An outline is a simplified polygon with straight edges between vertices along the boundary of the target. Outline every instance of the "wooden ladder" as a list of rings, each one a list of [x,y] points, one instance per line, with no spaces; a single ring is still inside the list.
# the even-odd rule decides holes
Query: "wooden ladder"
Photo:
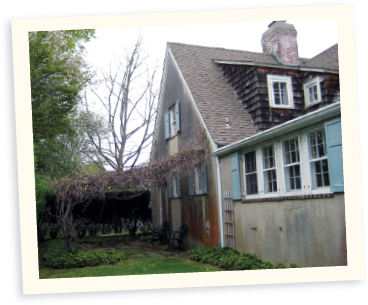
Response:
[[[224,229],[225,241],[225,245],[231,248],[235,248],[235,239],[234,232],[235,234],[234,221],[234,208],[232,196],[231,192],[227,191],[225,191],[223,195],[223,202],[224,218],[224,222],[225,226]]]

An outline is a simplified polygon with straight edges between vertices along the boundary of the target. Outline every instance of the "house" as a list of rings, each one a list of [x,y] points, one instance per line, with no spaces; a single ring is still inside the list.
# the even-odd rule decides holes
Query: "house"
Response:
[[[186,248],[198,246],[229,246],[243,252],[256,253],[261,259],[277,263],[295,263],[301,266],[338,266],[347,264],[345,225],[345,214],[339,82],[338,45],[334,45],[311,59],[299,58],[295,27],[283,21],[271,22],[262,39],[263,53],[251,52],[173,43],[167,44],[153,147],[151,153],[152,160],[173,155],[199,140],[208,157],[201,167],[174,177],[167,177],[167,182],[152,190],[152,220],[154,226],[158,226],[166,219],[170,224],[170,230],[176,230],[185,221],[188,225],[184,243]]]

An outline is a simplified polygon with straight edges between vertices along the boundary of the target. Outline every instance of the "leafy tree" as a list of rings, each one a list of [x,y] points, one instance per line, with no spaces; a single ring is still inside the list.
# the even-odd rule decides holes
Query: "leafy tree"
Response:
[[[29,47],[31,90],[34,150],[38,163],[38,173],[54,177],[61,177],[69,173],[74,166],[66,166],[68,162],[60,157],[69,155],[62,152],[68,151],[65,139],[72,136],[75,132],[71,122],[71,115],[80,100],[80,92],[90,78],[91,74],[83,59],[83,42],[89,41],[93,36],[95,30],[74,30],[70,31],[42,31],[29,33]]]

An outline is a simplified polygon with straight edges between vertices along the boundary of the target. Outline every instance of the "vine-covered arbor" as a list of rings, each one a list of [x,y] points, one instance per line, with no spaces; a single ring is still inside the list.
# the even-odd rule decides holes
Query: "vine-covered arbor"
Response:
[[[196,146],[192,146],[185,149],[174,155],[146,164],[125,170],[121,169],[90,175],[81,175],[70,179],[60,180],[54,185],[55,207],[55,212],[57,220],[64,234],[67,250],[74,253],[76,240],[73,213],[75,207],[83,205],[84,209],[88,208],[92,201],[97,200],[104,202],[107,196],[114,194],[125,194],[125,199],[133,198],[145,192],[153,186],[161,184],[165,182],[168,176],[175,176],[179,172],[185,172],[201,165],[205,160],[205,152]]]

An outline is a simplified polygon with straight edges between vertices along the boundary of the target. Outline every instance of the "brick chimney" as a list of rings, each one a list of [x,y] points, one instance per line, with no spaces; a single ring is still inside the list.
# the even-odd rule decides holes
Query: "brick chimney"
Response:
[[[262,36],[262,42],[263,52],[275,56],[279,63],[286,65],[300,65],[298,53],[297,38],[297,32],[294,25],[286,23],[286,21],[274,21],[268,26],[269,28]]]

